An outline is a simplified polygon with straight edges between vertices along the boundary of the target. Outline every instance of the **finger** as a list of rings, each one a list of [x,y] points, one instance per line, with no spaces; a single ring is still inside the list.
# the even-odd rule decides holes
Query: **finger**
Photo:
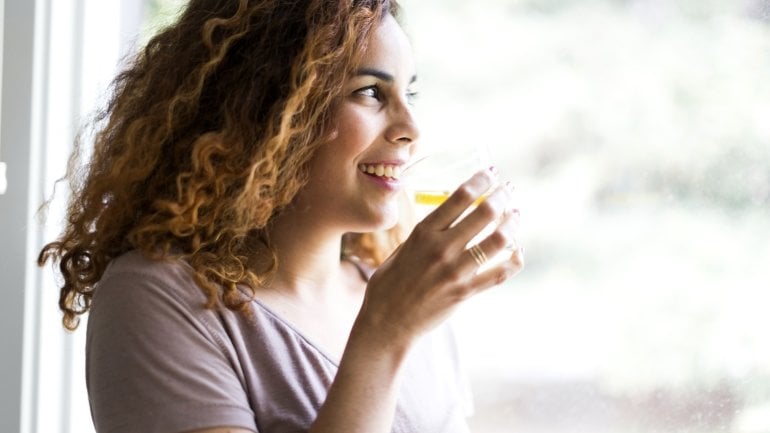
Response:
[[[484,229],[496,221],[500,221],[510,215],[509,204],[511,200],[513,187],[507,183],[497,188],[470,213],[449,230],[454,231],[453,238],[465,245],[474,238]]]
[[[472,287],[474,291],[478,292],[500,284],[519,273],[524,267],[523,248],[516,248],[506,260],[480,272],[473,277],[467,286]]]
[[[449,227],[475,202],[497,182],[496,170],[492,167],[478,172],[458,187],[445,202],[424,218],[422,223],[427,227],[439,230],[443,230]]]
[[[495,263],[506,254],[509,256],[518,249],[518,244],[515,238],[519,223],[518,214],[513,212],[507,212],[496,228],[482,240],[466,249],[466,258],[460,263],[461,271],[471,271],[475,268],[478,269],[486,267],[488,262],[491,258]]]

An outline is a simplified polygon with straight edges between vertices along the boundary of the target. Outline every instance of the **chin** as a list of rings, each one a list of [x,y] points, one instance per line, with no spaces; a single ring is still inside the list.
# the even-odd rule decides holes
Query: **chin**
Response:
[[[358,227],[355,231],[361,233],[381,231],[390,229],[396,226],[400,221],[400,213],[396,208],[395,210],[384,212],[374,215],[370,215],[367,222]]]

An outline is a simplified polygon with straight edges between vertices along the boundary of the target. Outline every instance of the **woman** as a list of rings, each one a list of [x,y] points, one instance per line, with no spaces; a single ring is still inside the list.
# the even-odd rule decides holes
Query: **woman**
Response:
[[[400,171],[411,161],[419,135],[410,109],[415,72],[409,42],[394,18],[398,9],[394,0],[319,1],[192,0],[176,23],[151,40],[141,56],[116,79],[114,96],[101,118],[95,149],[82,181],[71,168],[74,193],[64,234],[42,250],[39,261],[58,260],[65,281],[59,298],[66,328],[75,329],[80,315],[90,311],[87,335],[87,384],[94,422],[98,432],[465,432],[463,392],[451,335],[443,321],[462,300],[513,275],[523,266],[518,250],[510,260],[479,273],[480,264],[513,242],[517,213],[508,208],[509,186],[497,186],[493,168],[476,174],[402,240]],[[472,248],[465,247],[480,230],[496,220],[498,229]],[[466,216],[460,217],[488,189],[492,195]]]

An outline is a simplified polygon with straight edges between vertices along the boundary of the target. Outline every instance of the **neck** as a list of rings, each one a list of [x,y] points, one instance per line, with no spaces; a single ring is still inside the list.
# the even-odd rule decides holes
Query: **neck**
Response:
[[[342,231],[329,229],[320,225],[318,219],[299,211],[288,210],[275,218],[270,228],[270,237],[278,262],[278,266],[271,284],[286,294],[301,299],[315,299],[324,298],[337,293],[344,288],[342,264],[340,260]]]

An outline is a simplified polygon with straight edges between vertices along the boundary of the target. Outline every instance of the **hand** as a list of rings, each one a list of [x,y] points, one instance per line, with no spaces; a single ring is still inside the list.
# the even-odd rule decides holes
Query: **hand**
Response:
[[[386,345],[409,346],[414,339],[443,321],[459,303],[482,290],[501,283],[517,273],[523,266],[523,258],[518,247],[512,254],[510,259],[478,273],[479,264],[467,247],[468,243],[490,224],[498,222],[494,231],[477,244],[487,257],[494,256],[510,245],[514,245],[519,212],[509,208],[511,189],[507,184],[498,187],[474,209],[463,217],[464,213],[486,192],[495,184],[496,177],[490,169],[477,173],[462,185],[439,207],[418,224],[407,240],[379,268],[371,277],[357,325],[367,327],[371,337]]]

